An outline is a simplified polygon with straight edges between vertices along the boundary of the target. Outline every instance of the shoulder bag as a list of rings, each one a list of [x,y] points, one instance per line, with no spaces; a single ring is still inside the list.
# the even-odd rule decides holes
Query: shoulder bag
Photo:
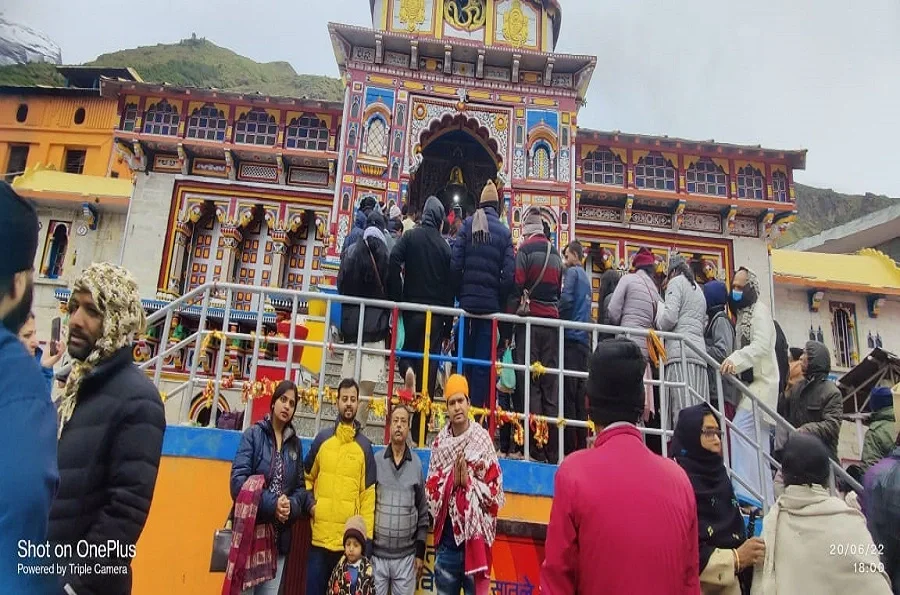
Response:
[[[530,295],[542,280],[548,265],[551,252],[551,245],[548,240],[545,258],[542,268],[537,278],[529,289],[524,289],[517,308],[516,314],[520,316],[530,316]]]

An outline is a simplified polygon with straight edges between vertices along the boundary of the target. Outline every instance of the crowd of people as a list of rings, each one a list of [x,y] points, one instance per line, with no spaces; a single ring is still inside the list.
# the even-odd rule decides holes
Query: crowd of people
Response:
[[[602,276],[598,323],[637,329],[671,331],[690,338],[698,353],[679,341],[666,341],[667,361],[646,337],[604,333],[592,352],[589,332],[566,328],[562,354],[556,328],[502,323],[497,337],[488,318],[467,318],[461,329],[450,316],[434,316],[427,346],[425,313],[404,311],[405,352],[445,353],[454,334],[466,359],[490,361],[494,345],[513,361],[588,373],[586,379],[553,374],[499,379],[506,408],[523,413],[525,381],[530,382],[530,414],[593,420],[598,432],[590,449],[586,430],[567,427],[558,468],[540,582],[544,594],[637,593],[839,593],[900,593],[900,438],[896,437],[891,387],[874,387],[870,397],[873,416],[861,463],[850,471],[866,488],[857,501],[830,494],[842,410],[840,392],[829,378],[831,363],[827,347],[814,341],[790,352],[750,269],[735,270],[730,287],[712,279],[701,284],[684,258],[672,256],[660,283],[652,252],[640,249],[625,276],[611,269]],[[427,473],[409,438],[425,420],[400,404],[389,409],[390,441],[379,455],[364,434],[365,402],[388,372],[383,356],[346,351],[337,394],[338,420],[315,437],[306,453],[293,425],[300,388],[286,380],[273,391],[268,415],[245,431],[232,465],[230,482],[232,538],[223,583],[223,594],[278,594],[298,520],[309,519],[312,535],[305,562],[307,595],[412,595],[422,574],[429,528],[436,544],[435,585],[441,595],[488,594],[497,519],[505,498],[499,458],[523,456],[507,431],[497,444],[469,410],[489,403],[491,370],[474,364],[442,379],[436,371],[423,379],[421,359],[401,357],[400,370],[414,392],[443,393],[448,419],[433,441]],[[2,184],[0,241],[7,254],[0,268],[0,440],[18,456],[5,458],[0,486],[0,593],[130,593],[133,549],[146,523],[159,467],[166,418],[158,391],[132,361],[132,341],[147,325],[137,286],[127,270],[105,263],[92,264],[73,282],[66,340],[38,348],[31,305],[38,222],[33,206]],[[427,199],[419,223],[395,207],[386,218],[376,204],[363,204],[343,250],[337,288],[342,295],[460,308],[473,314],[513,313],[531,317],[591,322],[592,299],[581,245],[574,241],[559,254],[537,210],[527,213],[518,247],[501,219],[497,188],[488,181],[476,211],[464,220],[455,217],[456,235],[447,240],[445,207],[435,196]],[[754,441],[768,454],[772,418],[755,419],[751,401],[729,382],[724,413],[709,404],[717,377],[702,352],[719,362],[718,372],[738,377],[749,392],[786,418],[796,431],[775,432],[773,456],[782,464],[778,474],[761,469]],[[65,570],[51,575],[20,572],[10,559],[35,566],[48,561],[37,546],[22,553],[22,544],[120,544],[112,553],[55,557],[52,562],[117,565],[124,570],[109,576]],[[341,340],[380,350],[398,326],[387,309],[343,306]],[[773,503],[758,536],[741,505],[757,496]],[[543,444],[532,434],[530,456],[537,462],[558,463],[557,431]],[[681,384],[662,398],[651,378]],[[655,426],[675,434],[647,437],[640,427]],[[749,439],[725,430],[726,418]],[[725,440],[730,441],[730,462],[722,456]],[[54,384],[62,396],[52,402]]]

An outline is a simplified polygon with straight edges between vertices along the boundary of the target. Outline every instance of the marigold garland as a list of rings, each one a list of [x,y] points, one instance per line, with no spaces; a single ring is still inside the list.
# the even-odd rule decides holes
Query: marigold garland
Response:
[[[210,348],[213,340],[218,340],[221,344],[225,339],[224,332],[217,330],[211,332],[205,336],[202,345],[201,350],[205,351]]]
[[[542,376],[546,373],[546,369],[540,361],[534,361],[530,367],[533,376],[536,377]]]

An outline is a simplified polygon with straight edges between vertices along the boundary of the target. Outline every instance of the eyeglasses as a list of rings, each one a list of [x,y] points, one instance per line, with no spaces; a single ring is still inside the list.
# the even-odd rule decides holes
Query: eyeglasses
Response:
[[[711,438],[717,437],[721,438],[723,434],[722,430],[716,429],[705,429],[701,430],[702,437]]]

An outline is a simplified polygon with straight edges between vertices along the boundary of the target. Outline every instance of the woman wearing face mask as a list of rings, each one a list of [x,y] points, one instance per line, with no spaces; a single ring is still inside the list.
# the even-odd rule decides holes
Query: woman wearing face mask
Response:
[[[18,334],[19,339],[25,347],[38,362],[41,367],[42,372],[48,386],[48,390],[52,393],[52,386],[54,375],[54,366],[59,362],[63,355],[62,341],[57,341],[55,350],[56,354],[51,354],[49,348],[46,353],[39,347],[36,331],[36,325],[35,316],[32,311],[28,316],[25,323],[21,328]]]
[[[240,506],[235,505],[234,537],[229,558],[229,571],[235,565],[232,580],[226,572],[226,580],[232,584],[230,592],[248,595],[274,595],[278,593],[286,558],[290,549],[292,524],[302,516],[307,515],[313,504],[312,496],[305,488],[302,445],[291,422],[297,407],[297,389],[293,382],[286,380],[279,383],[273,393],[269,413],[265,418],[246,430],[232,466],[230,487],[232,497]],[[251,566],[251,562],[260,558],[252,548],[259,547],[256,530],[258,525],[269,525],[264,531],[274,533],[275,552],[271,552],[277,561],[273,578],[259,583],[259,569]],[[246,513],[249,508],[255,510],[255,517]]]
[[[675,460],[687,473],[695,493],[698,516],[701,589],[704,595],[741,595],[743,584],[748,586],[752,567],[765,557],[765,543],[757,537],[747,538],[745,525],[722,457],[722,432],[712,409],[706,403],[682,409],[675,430],[673,448]]]

